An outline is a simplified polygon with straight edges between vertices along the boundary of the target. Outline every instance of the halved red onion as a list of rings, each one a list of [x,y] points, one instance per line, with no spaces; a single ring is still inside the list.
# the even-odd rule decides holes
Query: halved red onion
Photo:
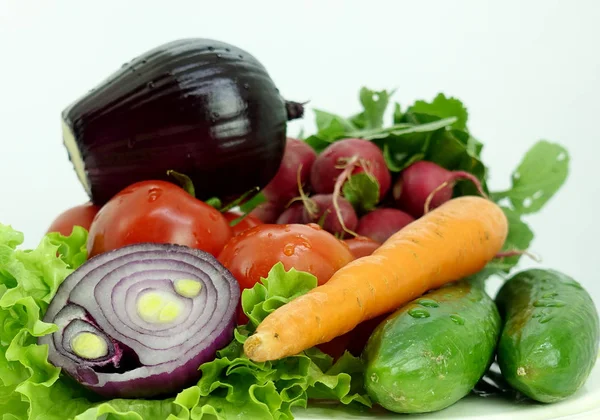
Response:
[[[201,364],[214,358],[216,351],[231,342],[235,325],[235,312],[240,297],[239,286],[230,272],[208,253],[183,246],[166,244],[135,244],[102,254],[91,259],[69,276],[59,288],[44,317],[44,321],[57,324],[60,329],[51,335],[40,337],[39,343],[49,345],[49,361],[62,369],[84,386],[108,398],[145,398],[173,394],[196,382],[202,373],[197,369]]]

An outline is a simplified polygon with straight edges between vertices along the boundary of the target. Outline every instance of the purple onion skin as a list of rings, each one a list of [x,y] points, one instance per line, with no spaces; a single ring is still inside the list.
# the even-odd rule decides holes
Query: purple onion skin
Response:
[[[136,244],[110,251],[92,258],[67,278],[59,288],[44,317],[45,322],[54,322],[62,308],[84,308],[85,316],[79,315],[81,310],[71,311],[77,318],[100,330],[112,340],[113,346],[125,351],[111,352],[104,360],[90,361],[78,357],[59,344],[65,327],[50,335],[40,337],[39,344],[49,345],[49,361],[87,388],[106,398],[154,398],[171,396],[196,383],[202,374],[197,368],[203,363],[213,360],[218,350],[224,347],[232,340],[237,306],[240,296],[239,285],[230,272],[208,253],[183,246],[164,244]],[[200,293],[206,293],[204,297],[193,298],[189,315],[193,315],[195,310],[200,311],[198,317],[186,316],[181,323],[169,327],[166,331],[174,330],[170,336],[164,336],[165,324],[155,325],[161,336],[154,335],[135,324],[126,308],[124,312],[129,318],[124,322],[119,319],[119,314],[113,310],[113,296],[94,290],[103,282],[116,277],[118,285],[128,285],[127,290],[134,289],[139,282],[131,275],[148,272],[147,279],[140,280],[143,287],[170,284],[161,278],[156,278],[155,272],[164,273],[164,268],[158,272],[155,267],[172,267],[173,277],[180,278],[182,270],[192,278],[201,279],[203,286]],[[146,366],[138,359],[151,357],[166,360]],[[107,371],[106,361],[122,363],[120,367]],[[137,329],[139,333],[128,336],[128,328]],[[207,335],[196,343],[193,339],[203,334]],[[155,337],[163,348],[156,350]],[[202,311],[214,303],[214,310]],[[134,265],[138,270],[132,273]],[[142,350],[135,354],[135,348]],[[148,267],[141,271],[140,266]]]
[[[158,374],[143,378],[137,378],[129,380],[126,382],[107,382],[104,386],[100,387],[89,384],[85,386],[100,395],[109,398],[127,398],[131,399],[142,398],[157,398],[163,396],[171,396],[190,386],[195,385],[201,377],[201,371],[197,370],[201,364],[214,359],[216,352],[230,343],[233,338],[233,329],[236,325],[233,319],[231,328],[225,329],[215,340],[212,346],[204,350],[195,357],[182,366],[169,373]]]
[[[286,122],[302,115],[302,105],[284,100],[263,65],[244,50],[222,42],[206,39],[183,39],[159,46],[125,64],[107,79],[63,111],[63,120],[75,139],[84,167],[78,174],[93,203],[102,205],[125,187],[139,181],[153,179],[172,181],[166,174],[169,169],[188,175],[194,182],[198,199],[219,196],[238,195],[254,188],[266,186],[276,173],[282,161],[286,140]],[[80,159],[69,150],[69,158],[74,162]]]

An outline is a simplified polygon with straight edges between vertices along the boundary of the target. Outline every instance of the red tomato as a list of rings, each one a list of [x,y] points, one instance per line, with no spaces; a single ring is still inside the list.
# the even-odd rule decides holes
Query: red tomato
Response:
[[[371,255],[381,244],[367,237],[359,236],[354,238],[343,240],[348,246],[354,257],[356,259],[366,256]]]
[[[227,221],[219,211],[205,203],[194,198],[177,185],[162,181],[144,181],[132,185],[124,189],[103,206],[92,223],[87,246],[91,256],[131,244],[144,242],[161,243],[173,243],[203,250],[217,256],[232,236],[232,232]]]
[[[229,241],[219,256],[219,261],[232,272],[240,284],[241,288],[251,288],[262,277],[267,277],[270,270],[277,262],[281,261],[287,270],[294,268],[300,271],[310,272],[317,277],[319,285],[323,284],[340,268],[354,259],[346,245],[315,224],[304,225],[300,224],[277,225],[273,224],[263,224],[250,229]]]
[[[74,226],[80,226],[88,230],[95,216],[99,212],[99,207],[94,205],[91,203],[87,203],[73,207],[67,210],[62,213],[53,221],[48,230],[47,233],[53,232],[57,232],[65,236],[70,235]]]
[[[254,216],[248,214],[238,223],[232,227],[233,235],[236,236],[249,229],[255,226],[263,224],[261,220]],[[228,222],[230,223],[240,217],[241,213],[234,211],[226,211],[223,215]]]

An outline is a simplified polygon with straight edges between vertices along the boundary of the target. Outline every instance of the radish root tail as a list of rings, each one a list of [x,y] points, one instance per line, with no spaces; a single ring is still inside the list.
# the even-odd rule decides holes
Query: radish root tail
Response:
[[[302,179],[301,178],[302,164],[300,164],[297,171],[297,184],[299,193],[298,197],[294,198],[287,203],[286,207],[288,207],[292,204],[297,201],[302,201],[303,205],[311,219],[315,217],[318,211],[317,204],[304,192],[303,187]]]
[[[337,178],[334,185],[333,198],[333,205],[338,219],[343,230],[350,235],[355,237],[359,235],[347,227],[344,222],[338,200],[341,195],[342,187],[344,183],[349,179],[357,164],[359,160],[357,156],[354,156],[346,161],[343,170]]]
[[[425,202],[424,207],[424,214],[425,214],[429,213],[430,209],[431,203],[434,197],[438,192],[447,187],[450,185],[448,181],[445,181],[433,190],[428,196]]]
[[[508,250],[510,251],[505,251],[497,253],[494,258],[506,258],[516,256],[520,256],[525,255],[532,259],[533,260],[538,263],[542,263],[542,259],[538,256],[528,251],[516,250]]]
[[[490,197],[484,191],[480,180],[474,175],[468,172],[464,171],[454,171],[452,179],[453,181],[462,180],[466,180],[472,182],[481,196],[487,199]]]

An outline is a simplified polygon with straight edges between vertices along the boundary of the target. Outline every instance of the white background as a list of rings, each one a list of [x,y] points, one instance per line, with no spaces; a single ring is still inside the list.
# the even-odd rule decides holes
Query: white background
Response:
[[[53,218],[65,208],[87,201],[61,143],[60,111],[129,59],[159,44],[182,37],[207,37],[241,46],[263,62],[287,99],[312,101],[310,105],[348,115],[358,109],[357,93],[362,84],[375,89],[397,88],[396,98],[404,104],[420,98],[431,99],[439,90],[462,99],[469,108],[471,131],[485,142],[484,160],[491,166],[491,186],[498,190],[508,186],[510,173],[533,142],[542,138],[562,143],[569,148],[573,166],[567,184],[542,212],[528,219],[537,235],[531,251],[543,256],[543,264],[566,272],[585,284],[600,303],[598,196],[600,85],[600,1],[593,1],[336,1],[195,1],[191,2],[114,1],[0,1],[0,221],[25,232],[27,247],[35,245]],[[313,129],[311,112],[304,121],[290,127],[292,135],[302,126]]]

